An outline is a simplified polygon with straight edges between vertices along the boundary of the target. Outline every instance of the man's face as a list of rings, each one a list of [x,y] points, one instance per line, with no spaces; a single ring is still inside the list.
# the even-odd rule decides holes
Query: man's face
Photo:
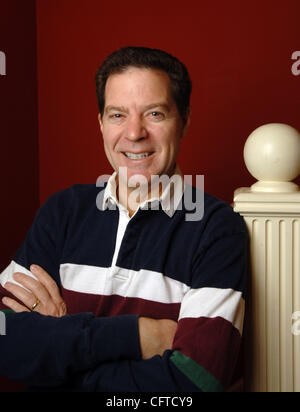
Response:
[[[114,170],[118,172],[119,167],[127,167],[127,180],[136,174],[143,175],[149,183],[152,175],[161,175],[166,174],[170,176],[173,172],[180,144],[180,139],[184,132],[183,123],[171,94],[170,87],[170,81],[168,75],[162,71],[158,70],[129,67],[125,72],[111,75],[107,80],[105,92],[105,104],[103,117],[99,116],[100,127],[103,135],[105,151],[108,159]]]

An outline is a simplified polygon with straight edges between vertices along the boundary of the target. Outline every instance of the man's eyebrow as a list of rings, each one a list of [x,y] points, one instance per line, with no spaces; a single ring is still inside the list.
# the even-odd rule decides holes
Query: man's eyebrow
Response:
[[[154,103],[146,106],[144,108],[145,111],[150,110],[156,108],[162,108],[168,111],[169,113],[170,109],[170,108],[168,104],[167,103],[159,102],[158,103]]]
[[[158,103],[153,103],[145,106],[143,107],[143,111],[152,110],[150,109],[158,108],[162,108],[169,112],[171,111],[170,107],[167,103],[161,102],[156,102]],[[127,112],[127,110],[124,106],[120,106],[108,105],[105,109],[105,111],[106,113],[111,111],[126,112]]]
[[[126,112],[127,111],[125,107],[123,106],[117,106],[109,105],[105,108],[105,112],[114,111]]]

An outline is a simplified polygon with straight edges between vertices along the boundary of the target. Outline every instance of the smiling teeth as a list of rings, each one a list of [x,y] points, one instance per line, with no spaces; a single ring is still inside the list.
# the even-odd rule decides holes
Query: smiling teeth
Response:
[[[125,154],[128,158],[133,159],[140,159],[148,157],[150,154],[151,156],[151,152],[147,152],[136,154],[128,152],[125,152]]]

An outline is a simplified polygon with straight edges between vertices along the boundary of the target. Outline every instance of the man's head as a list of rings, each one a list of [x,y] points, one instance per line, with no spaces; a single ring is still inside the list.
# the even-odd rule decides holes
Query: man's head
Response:
[[[189,114],[190,106],[190,97],[192,88],[192,84],[187,70],[184,64],[175,57],[162,50],[143,47],[125,47],[114,52],[106,58],[96,73],[96,89],[99,111],[102,117],[105,105],[105,90],[108,77],[113,74],[125,72],[130,67],[154,69],[163,71],[168,75],[170,82],[171,93],[184,124],[186,123]]]
[[[99,103],[99,121],[104,141],[104,146],[107,157],[115,171],[119,171],[120,167],[127,167],[127,180],[134,176],[142,176],[146,178],[149,185],[152,176],[172,175],[175,165],[181,139],[189,123],[189,101],[191,89],[191,84],[187,71],[182,63],[165,52],[151,49],[130,47],[117,51],[107,58],[98,71],[96,77],[97,90]]]

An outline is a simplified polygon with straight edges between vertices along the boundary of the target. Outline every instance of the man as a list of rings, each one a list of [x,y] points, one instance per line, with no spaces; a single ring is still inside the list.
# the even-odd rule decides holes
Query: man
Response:
[[[246,267],[247,234],[243,221],[226,203],[204,193],[204,213],[202,219],[186,220],[190,195],[197,199],[197,190],[189,188],[180,179],[163,187],[160,181],[153,190],[155,178],[182,176],[176,161],[181,140],[189,125],[191,83],[185,66],[166,52],[147,48],[129,47],[116,51],[106,59],[96,74],[96,82],[99,107],[99,122],[106,154],[115,172],[101,191],[93,185],[77,185],[51,196],[39,211],[23,245],[0,278],[3,310],[8,308],[15,312],[6,315],[7,333],[0,340],[0,374],[33,385],[35,390],[110,391],[222,391],[230,385],[237,364],[243,323]]]

